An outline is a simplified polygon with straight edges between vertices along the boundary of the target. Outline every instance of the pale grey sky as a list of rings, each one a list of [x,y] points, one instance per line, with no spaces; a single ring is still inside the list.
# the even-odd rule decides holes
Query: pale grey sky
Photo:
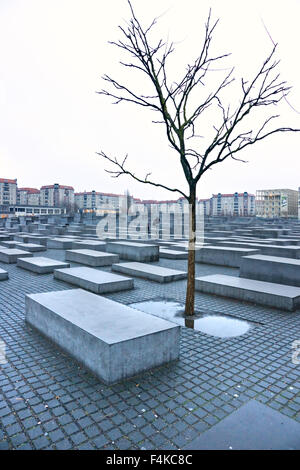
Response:
[[[106,42],[120,38],[117,26],[130,16],[126,0],[113,0],[109,2],[101,0],[0,0],[0,177],[17,178],[19,186],[38,187],[56,182],[74,186],[76,191],[96,189],[105,192],[123,193],[126,188],[137,197],[154,199],[173,198],[173,194],[132,181],[126,175],[114,180],[104,171],[105,164],[94,152],[102,150],[109,154],[122,157],[127,153],[129,165],[142,177],[150,170],[155,181],[185,188],[178,157],[168,148],[163,128],[152,124],[151,119],[157,117],[142,108],[127,104],[112,105],[110,99],[94,93],[103,87],[101,76],[107,73],[117,78],[125,77],[128,84],[139,85],[140,77],[134,73],[125,76],[117,61],[126,58]],[[251,78],[273,46],[262,24],[262,18],[274,40],[279,43],[277,57],[281,59],[280,68],[281,75],[293,88],[288,99],[300,113],[300,70],[298,59],[300,40],[299,20],[300,16],[300,0],[253,0],[249,3],[236,0],[164,0],[135,0],[137,16],[146,24],[155,16],[164,13],[157,26],[158,34],[176,42],[177,55],[171,71],[181,76],[187,62],[197,55],[208,10],[211,5],[214,18],[221,18],[213,39],[217,52],[231,52],[225,67],[236,66],[235,75]],[[242,191],[255,192],[256,189],[281,187],[296,189],[300,184],[300,133],[278,135],[249,148],[241,157],[249,160],[247,164],[231,161],[219,165],[203,177],[198,187],[198,197],[210,197],[211,193]],[[300,128],[300,114],[294,111],[283,101],[280,107],[281,123],[290,127]]]

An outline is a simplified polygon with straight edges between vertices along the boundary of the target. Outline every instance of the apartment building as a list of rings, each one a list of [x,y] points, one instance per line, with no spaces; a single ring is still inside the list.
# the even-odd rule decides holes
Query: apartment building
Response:
[[[255,216],[256,211],[255,202],[255,195],[247,192],[241,193],[236,192],[231,194],[223,194],[219,193],[212,196],[211,201],[211,211],[210,215],[217,216]]]
[[[298,191],[289,189],[269,189],[267,190],[256,190],[256,196],[257,216],[265,218],[292,217],[298,217]]]
[[[212,211],[212,199],[210,198],[208,199],[200,199],[198,203],[199,207],[200,213],[207,216],[211,215]]]
[[[0,205],[5,205],[16,204],[17,200],[17,179],[10,179],[0,178]]]
[[[22,205],[39,206],[40,204],[40,192],[38,189],[34,188],[18,188],[17,191],[17,203],[18,205]]]
[[[70,186],[61,185],[56,183],[57,184],[42,186],[40,189],[40,205],[43,206],[67,207],[68,208],[74,207],[74,187]]]
[[[93,190],[88,192],[87,191],[75,193],[75,204],[76,208],[84,210],[111,209],[117,209],[120,207],[121,201],[127,198],[128,202],[133,201],[133,197],[128,195],[124,195],[109,193],[104,193]]]

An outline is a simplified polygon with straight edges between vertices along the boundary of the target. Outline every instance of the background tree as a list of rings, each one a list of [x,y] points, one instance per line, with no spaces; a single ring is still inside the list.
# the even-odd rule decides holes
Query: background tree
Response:
[[[179,193],[189,201],[189,216],[188,271],[185,311],[186,316],[194,314],[195,256],[196,228],[196,188],[202,176],[215,165],[229,158],[242,161],[238,156],[243,149],[276,133],[300,130],[287,127],[274,127],[270,126],[280,115],[262,112],[277,105],[287,94],[289,90],[285,82],[280,80],[277,70],[279,61],[275,60],[276,43],[251,81],[241,80],[238,97],[225,106],[223,95],[225,89],[234,82],[233,68],[212,88],[211,83],[216,83],[211,66],[226,58],[230,54],[210,55],[212,37],[219,20],[212,22],[210,10],[205,26],[204,37],[198,56],[193,63],[187,65],[186,70],[182,77],[175,81],[170,80],[167,67],[169,58],[174,51],[174,45],[161,39],[156,41],[151,38],[151,33],[157,22],[155,18],[148,27],[143,27],[136,16],[130,1],[128,2],[132,17],[125,26],[119,26],[123,39],[110,43],[132,58],[129,62],[119,62],[125,67],[146,76],[153,91],[149,94],[142,94],[108,75],[103,77],[110,87],[97,93],[114,98],[114,104],[128,102],[154,111],[161,117],[153,123],[161,123],[165,126],[166,136],[171,147],[177,153],[188,187],[187,193],[181,189],[149,180],[150,172],[143,178],[136,175],[127,165],[127,155],[121,160],[102,151],[97,154],[116,166],[115,170],[105,170],[115,178],[124,174],[130,176],[139,182]],[[199,145],[198,127],[204,128],[202,119],[204,111],[211,126],[212,132],[208,132],[206,143]],[[247,119],[250,114],[255,118],[256,128],[250,127]],[[214,107],[219,114],[215,114],[213,118],[207,109]],[[203,93],[207,88],[211,89],[200,100],[199,89]]]

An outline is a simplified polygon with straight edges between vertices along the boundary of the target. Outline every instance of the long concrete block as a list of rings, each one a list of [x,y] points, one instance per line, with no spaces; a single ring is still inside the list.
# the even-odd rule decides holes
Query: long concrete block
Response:
[[[29,259],[25,258],[18,258],[17,262],[17,266],[30,271],[40,274],[52,273],[55,269],[64,268],[68,268],[71,264],[60,261],[52,259],[45,257],[33,257]]]
[[[0,241],[2,247],[9,248],[13,248],[18,247],[16,246],[20,244],[20,242],[12,240],[8,241]]]
[[[66,260],[94,267],[105,266],[111,265],[114,263],[118,263],[119,259],[119,256],[115,254],[109,253],[88,249],[77,249],[73,250],[67,250],[65,256]]]
[[[160,258],[173,259],[187,259],[188,257],[188,252],[176,250],[177,249],[172,249],[160,248],[159,250],[159,254]]]
[[[259,250],[261,254],[279,257],[285,257],[297,259],[300,259],[300,246],[285,246],[273,245],[265,243],[260,243],[238,242],[222,242],[219,246],[247,248]]]
[[[126,274],[162,283],[170,282],[186,278],[188,273],[184,272],[159,266],[136,262],[130,262],[128,263],[121,263],[112,265],[112,270]]]
[[[17,247],[19,248],[17,249],[23,249],[30,252],[35,252],[46,251],[46,247],[43,245],[36,244],[32,243],[18,243]]]
[[[108,299],[84,291],[80,289],[73,289],[54,292],[27,295],[25,300],[26,304],[26,322],[67,352],[103,381],[107,383],[112,383],[123,380],[147,370],[177,359],[179,355],[180,328],[173,323],[131,308]]]
[[[108,242],[107,245],[106,251],[112,253],[118,254],[120,258],[125,260],[145,262],[152,261],[158,261],[159,257],[159,249],[158,245],[145,244],[141,243],[127,242]]]
[[[226,266],[231,267],[240,267],[241,261],[243,256],[252,255],[259,253],[259,250],[244,248],[234,248],[215,246],[207,246],[200,249],[201,250],[196,250],[195,257],[196,262],[200,262],[206,264],[210,264]]]
[[[61,280],[98,294],[101,294],[131,289],[134,287],[133,279],[87,267],[74,267],[76,268],[58,269],[54,270],[54,278]]]
[[[195,289],[201,292],[232,298],[253,303],[277,308],[283,310],[293,311],[300,307],[300,288],[267,282],[225,275],[210,275],[206,276],[195,278]]]
[[[0,243],[8,241],[11,241],[13,237],[12,235],[4,235],[0,234]]]
[[[74,246],[73,245],[74,240],[67,238],[53,238],[47,240],[47,246],[48,248],[59,249],[70,249]]]
[[[73,243],[73,249],[85,249],[101,251],[101,252],[106,251],[106,242],[95,240],[86,240],[82,241],[78,241]]]
[[[28,234],[20,233],[13,236],[14,240],[15,240],[22,243],[27,243],[28,241],[29,236]]]
[[[253,256],[247,256],[242,259],[242,263],[240,269],[240,277],[259,280],[263,280],[268,282],[300,287],[300,260],[297,260],[289,258],[276,257],[264,255],[255,255]]]
[[[16,263],[18,258],[23,257],[31,257],[33,256],[31,252],[24,251],[24,250],[5,248],[1,248],[0,251],[0,261],[8,264],[15,263]]]
[[[48,237],[45,237],[36,235],[32,235],[28,237],[28,243],[40,244],[41,245],[47,246],[47,243]]]
[[[0,281],[5,280],[7,280],[9,276],[7,271],[4,270],[0,268]]]

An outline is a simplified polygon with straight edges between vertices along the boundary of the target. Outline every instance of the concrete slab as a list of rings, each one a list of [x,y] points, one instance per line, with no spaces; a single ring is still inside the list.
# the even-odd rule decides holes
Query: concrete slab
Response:
[[[255,400],[251,400],[245,404],[187,445],[182,449],[205,450],[300,450],[300,423],[265,405]]]
[[[186,278],[188,273],[176,270],[154,265],[144,263],[132,262],[127,263],[112,264],[112,270],[126,274],[162,283],[170,282]]]
[[[85,249],[101,251],[101,252],[106,251],[106,242],[94,240],[85,240],[83,241],[78,241],[73,243],[73,248],[76,249]]]
[[[29,237],[28,233],[19,233],[13,236],[14,240],[22,243],[27,243],[28,241],[28,237]]]
[[[4,270],[0,268],[0,281],[5,280],[7,280],[9,276],[7,271]]]
[[[11,241],[13,237],[12,235],[4,235],[0,234],[0,243],[7,241]]]
[[[276,308],[283,310],[293,311],[300,307],[300,288],[296,287],[249,279],[226,275],[221,275],[217,274],[200,277],[195,278],[195,289],[198,291],[215,295],[237,299],[239,300]]]
[[[30,271],[40,274],[52,273],[55,269],[64,268],[68,268],[71,264],[45,257],[33,257],[29,259],[25,258],[18,258],[17,262],[17,266]]]
[[[43,245],[36,244],[32,243],[18,243],[17,247],[19,248],[17,249],[23,249],[30,252],[35,252],[46,251],[46,247]]]
[[[0,261],[8,264],[15,263],[16,263],[18,258],[23,257],[31,257],[33,256],[31,252],[29,252],[22,250],[11,248],[13,249],[7,248],[1,248],[0,251]]]
[[[262,255],[256,255],[252,256],[246,256],[242,258],[242,263],[240,269],[240,277],[265,281],[273,283],[281,284],[300,287],[300,260],[296,259],[287,258]]]
[[[159,257],[159,249],[158,245],[154,245],[141,243],[127,242],[108,242],[107,245],[106,251],[111,253],[118,254],[120,258],[126,260],[143,262],[154,261],[158,261]]]
[[[37,235],[30,234],[32,235],[28,237],[28,243],[40,244],[41,245],[47,246],[47,241],[49,237],[45,237]]]
[[[292,245],[293,246],[285,245],[287,246],[272,245],[267,243],[237,242],[233,242],[227,241],[229,242],[224,242],[220,243],[220,246],[245,248],[258,250],[262,254],[273,256],[282,257],[286,257],[296,259],[300,259],[300,247]]]
[[[10,248],[14,248],[18,245],[19,245],[20,242],[14,241],[15,240],[12,240],[8,241],[0,241],[2,247]]]
[[[26,295],[26,322],[66,351],[106,383],[111,383],[122,380],[149,369],[177,359],[179,355],[179,348],[180,328],[175,324],[139,311],[105,298],[84,291],[80,289],[73,289],[54,292]]]
[[[53,238],[47,240],[47,246],[48,248],[59,249],[71,249],[73,246],[73,242],[75,241],[69,238]]]
[[[61,280],[98,294],[102,294],[112,292],[131,289],[134,287],[133,279],[87,267],[74,267],[76,268],[58,269],[54,270],[54,278]]]
[[[159,250],[159,254],[160,258],[173,259],[187,259],[188,257],[188,252],[184,251],[180,251],[171,249],[160,248]]]
[[[195,251],[195,256],[196,262],[200,262],[206,264],[220,265],[224,266],[233,267],[240,267],[242,258],[243,256],[252,255],[259,253],[259,250],[250,249],[246,248],[233,248],[217,246],[207,246]]]
[[[95,267],[112,265],[114,263],[118,263],[119,259],[119,256],[115,254],[109,253],[88,249],[76,249],[74,250],[67,250],[65,256],[65,260],[71,261],[82,264]]]

